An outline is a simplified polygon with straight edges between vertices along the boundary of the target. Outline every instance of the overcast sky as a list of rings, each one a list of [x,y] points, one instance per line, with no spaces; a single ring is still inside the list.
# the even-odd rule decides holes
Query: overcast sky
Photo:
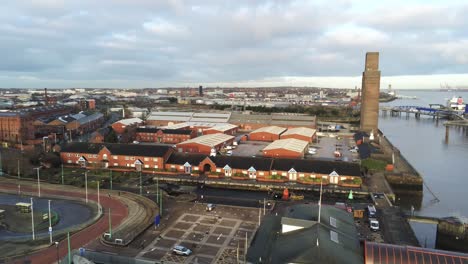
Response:
[[[355,1],[341,0],[335,1],[239,0],[225,1],[219,0],[195,1],[171,0],[17,0],[3,1],[0,10],[0,87],[117,87],[128,88],[200,85],[238,86],[291,85],[333,87],[359,87],[366,51],[379,51],[383,88],[391,83],[394,88],[439,88],[440,83],[456,86],[468,86],[468,1],[397,0],[393,1]]]

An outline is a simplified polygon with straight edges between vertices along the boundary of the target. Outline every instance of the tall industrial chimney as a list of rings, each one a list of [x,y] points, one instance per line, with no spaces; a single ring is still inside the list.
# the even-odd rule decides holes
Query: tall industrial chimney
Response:
[[[44,97],[45,105],[49,105],[49,100],[47,92],[47,88],[44,88]]]
[[[203,86],[200,85],[199,88],[198,92],[199,90],[199,96],[201,96],[202,98],[203,94]]]
[[[380,85],[380,81],[381,73],[379,70],[379,52],[368,52],[366,54],[365,69],[363,73],[362,80],[362,93],[360,123],[360,130],[362,131],[369,132],[374,131],[376,134],[378,130],[379,105]]]

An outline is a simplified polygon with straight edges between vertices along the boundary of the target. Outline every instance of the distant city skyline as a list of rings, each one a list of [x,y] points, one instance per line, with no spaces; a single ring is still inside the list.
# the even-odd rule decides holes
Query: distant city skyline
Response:
[[[453,87],[468,87],[468,22],[465,18],[468,8],[466,1],[425,1],[421,0],[393,1],[301,1],[249,0],[225,1],[164,1],[142,0],[96,1],[35,0],[31,1],[10,1],[3,3],[0,12],[0,45],[2,52],[0,63],[0,88],[30,88],[107,87],[124,88],[204,86],[236,87],[277,86],[310,86],[336,88],[352,88],[361,86],[361,74],[364,69],[363,59],[367,51],[380,51],[381,88],[385,90],[390,83],[394,89],[439,89],[441,85]]]

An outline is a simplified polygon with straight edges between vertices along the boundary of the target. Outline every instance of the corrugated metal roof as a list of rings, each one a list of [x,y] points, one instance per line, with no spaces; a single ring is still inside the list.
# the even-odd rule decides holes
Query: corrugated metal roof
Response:
[[[286,130],[286,128],[275,126],[266,126],[268,127],[263,127],[255,130],[250,133],[255,133],[264,132],[278,135],[282,133]]]
[[[189,121],[191,117],[185,116],[162,116],[158,115],[156,116],[152,115],[148,117],[147,120],[152,121],[156,120],[159,121],[185,121],[183,122]]]
[[[306,141],[291,138],[287,139],[283,139],[277,140],[273,142],[263,149],[263,151],[273,150],[278,149],[283,149],[296,152],[304,152],[307,147],[309,143]]]
[[[238,126],[231,124],[225,123],[227,124],[220,124],[207,129],[205,130],[213,130],[220,131],[224,132],[232,129],[238,127]]]
[[[124,125],[129,125],[142,123],[144,121],[139,118],[129,118],[127,119],[123,119],[116,122],[116,123],[120,123]]]
[[[236,137],[224,134],[218,133],[217,134],[213,134],[207,135],[202,136],[182,142],[177,145],[189,144],[192,143],[199,144],[211,147],[213,147],[235,138]]]
[[[365,264],[382,263],[404,263],[408,264],[425,263],[432,263],[457,264],[461,263],[465,264],[468,263],[468,254],[439,250],[425,248],[421,248],[409,246],[403,246],[365,241]]]
[[[299,135],[308,137],[312,137],[316,132],[316,130],[314,129],[303,127],[299,127],[295,128],[291,128],[282,134],[282,136],[291,135]]]

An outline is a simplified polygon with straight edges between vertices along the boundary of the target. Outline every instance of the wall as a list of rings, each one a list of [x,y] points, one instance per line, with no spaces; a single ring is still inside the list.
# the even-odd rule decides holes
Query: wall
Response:
[[[304,136],[302,135],[292,134],[290,135],[281,135],[280,138],[283,139],[292,138],[300,140],[307,141],[307,142],[312,143],[314,138],[315,138],[314,136],[310,137]]]
[[[276,134],[274,134],[263,132],[258,132],[254,133],[250,133],[249,136],[249,140],[254,141],[263,141],[272,142],[280,138],[280,136]]]
[[[303,158],[304,156],[304,152],[297,152],[284,149],[271,149],[273,150],[269,150],[263,151],[263,156],[267,157],[280,158]]]

